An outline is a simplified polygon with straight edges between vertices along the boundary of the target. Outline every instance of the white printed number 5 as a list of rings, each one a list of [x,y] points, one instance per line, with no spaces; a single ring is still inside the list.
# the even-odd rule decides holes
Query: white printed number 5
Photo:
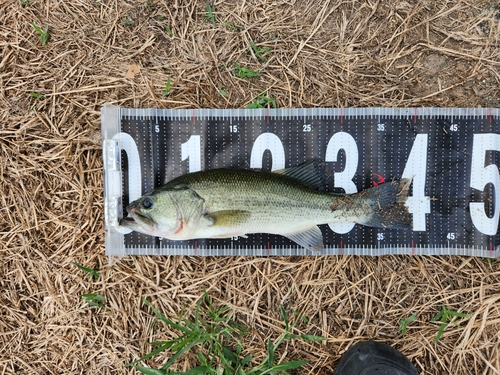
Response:
[[[497,165],[493,164],[485,165],[487,151],[500,151],[500,134],[475,134],[473,140],[471,172],[471,177],[470,186],[475,189],[483,191],[487,184],[492,184],[494,188],[494,202],[493,200],[494,212],[493,217],[489,217],[486,212],[484,202],[470,202],[470,209],[471,218],[474,225],[481,233],[488,235],[496,235],[499,221],[500,207],[500,174]]]

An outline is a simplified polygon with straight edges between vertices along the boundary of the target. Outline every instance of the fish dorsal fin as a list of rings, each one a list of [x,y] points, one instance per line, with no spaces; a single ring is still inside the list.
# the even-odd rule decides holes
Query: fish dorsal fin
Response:
[[[316,160],[313,160],[308,162],[292,167],[284,169],[278,170],[273,171],[273,173],[281,174],[294,179],[309,187],[313,189],[318,189],[325,186],[325,178],[327,171],[326,164],[320,162]]]
[[[284,235],[286,237],[307,249],[313,252],[317,252],[322,251],[324,247],[323,242],[323,235],[321,231],[317,225],[306,230],[293,233],[289,233]]]

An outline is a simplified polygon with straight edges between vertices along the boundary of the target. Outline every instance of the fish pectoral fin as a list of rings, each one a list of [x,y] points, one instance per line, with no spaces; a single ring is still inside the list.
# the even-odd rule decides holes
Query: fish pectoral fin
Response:
[[[206,215],[212,220],[212,226],[219,226],[228,227],[237,226],[243,224],[247,222],[251,215],[250,211],[240,210],[223,210],[212,212]]]
[[[293,233],[289,233],[284,235],[286,237],[307,249],[313,252],[318,252],[324,249],[323,240],[323,235],[321,231],[317,225],[306,230]]]

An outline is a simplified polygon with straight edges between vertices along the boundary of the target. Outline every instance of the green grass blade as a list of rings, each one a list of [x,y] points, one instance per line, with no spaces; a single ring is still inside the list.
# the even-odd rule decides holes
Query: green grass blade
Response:
[[[41,35],[42,33],[43,35],[43,32],[41,28],[37,26],[34,22],[31,22],[31,24],[34,28],[37,33]]]
[[[204,10],[205,14],[205,20],[208,21],[214,25],[216,25],[215,14],[214,15],[215,10],[215,6],[209,5],[211,4],[207,2]]]
[[[241,366],[246,366],[250,361],[252,357],[250,353],[249,355],[245,356],[240,362]]]
[[[136,366],[136,369],[140,371],[142,373],[146,375],[166,375],[166,371],[162,370],[149,368],[140,366]]]
[[[166,24],[163,25],[163,26],[166,33],[171,37],[173,36],[173,32],[170,27]]]
[[[234,63],[233,75],[237,77],[242,78],[248,80],[248,78],[255,77],[260,77],[261,73],[245,67],[243,67],[237,63]]]
[[[400,320],[399,329],[402,335],[404,335],[407,331],[407,325],[414,321],[414,320],[417,316],[417,313],[413,313],[410,317],[403,319]]]
[[[283,318],[285,325],[285,330],[288,331],[289,329],[289,322],[287,313],[285,309],[282,304],[280,304],[280,308],[281,314]]]
[[[278,364],[267,370],[261,373],[261,375],[267,374],[268,373],[272,373],[291,370],[302,366],[309,362],[306,360],[296,360],[298,361],[293,361],[285,362]]]
[[[413,313],[411,316],[405,319],[406,323],[408,324],[414,321],[417,316],[417,313]]]
[[[169,95],[171,90],[171,80],[172,79],[168,78],[167,82],[166,82],[164,91],[162,93],[162,97],[165,97]]]
[[[176,323],[167,318],[159,311],[151,305],[147,299],[143,298],[143,302],[149,307],[150,307],[156,316],[162,321],[168,325],[181,331],[185,333],[191,333],[191,330]]]
[[[85,267],[75,262],[72,262],[76,267],[90,275],[92,277],[94,281],[97,281],[99,279],[100,275],[98,271],[94,269]]]
[[[271,368],[275,358],[274,355],[274,351],[275,349],[273,344],[271,340],[269,339],[268,338],[267,347],[267,368]]]
[[[466,318],[470,318],[472,316],[471,314],[461,313],[449,310],[448,309],[448,314],[457,317]]]
[[[309,335],[305,334],[301,334],[300,337],[302,339],[306,341],[317,342],[325,341],[329,339],[326,338],[321,336]]]
[[[203,343],[203,340],[202,340],[196,339],[198,340],[194,340],[187,345],[182,348],[169,359],[166,364],[162,366],[161,370],[166,370],[180,357],[185,353],[195,346],[201,343]]]
[[[170,347],[169,343],[163,345],[135,361],[128,363],[124,366],[127,367],[133,366],[137,363],[148,359],[166,350]]]
[[[221,88],[218,88],[219,93],[224,97],[226,97],[226,99],[229,95],[227,91]]]
[[[441,311],[437,313],[431,320],[431,322],[437,321],[441,319],[443,316],[443,311]]]
[[[82,297],[85,299],[87,299],[99,301],[101,302],[105,300],[106,299],[102,296],[98,294],[82,294]]]
[[[170,350],[177,351],[184,347],[188,343],[193,340],[197,338],[196,337],[195,335],[187,335],[186,337],[184,336],[181,337],[185,337],[184,339],[180,340],[174,345],[170,348],[172,349]]]
[[[238,363],[238,359],[234,353],[228,348],[224,346],[222,348],[222,355],[230,362],[236,364]]]
[[[207,366],[199,366],[192,369],[182,373],[184,375],[199,375],[206,374],[209,369]]]
[[[441,324],[437,334],[434,340],[432,341],[435,343],[437,343],[440,339],[447,325],[448,324],[442,323],[444,324]]]
[[[31,92],[30,95],[31,96],[37,99],[43,99],[44,97],[44,95],[39,93]]]

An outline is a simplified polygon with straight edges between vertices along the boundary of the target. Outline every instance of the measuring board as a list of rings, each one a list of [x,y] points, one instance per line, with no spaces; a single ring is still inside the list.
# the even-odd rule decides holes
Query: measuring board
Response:
[[[119,226],[119,220],[126,214],[125,207],[134,200],[178,176],[191,172],[225,167],[249,169],[276,170],[297,165],[313,159],[325,162],[334,177],[323,190],[351,194],[395,178],[411,178],[412,183],[408,205],[413,218],[413,228],[404,230],[371,228],[351,223],[321,224],[325,247],[319,255],[330,254],[381,255],[390,254],[461,255],[499,257],[500,251],[498,228],[500,213],[500,109],[476,108],[351,108],[273,109],[203,109],[181,110],[153,109],[131,109],[105,105],[102,110],[106,252],[110,256],[137,255],[314,255],[286,238],[268,234],[250,234],[248,238],[204,239],[173,241],[141,234]]]

